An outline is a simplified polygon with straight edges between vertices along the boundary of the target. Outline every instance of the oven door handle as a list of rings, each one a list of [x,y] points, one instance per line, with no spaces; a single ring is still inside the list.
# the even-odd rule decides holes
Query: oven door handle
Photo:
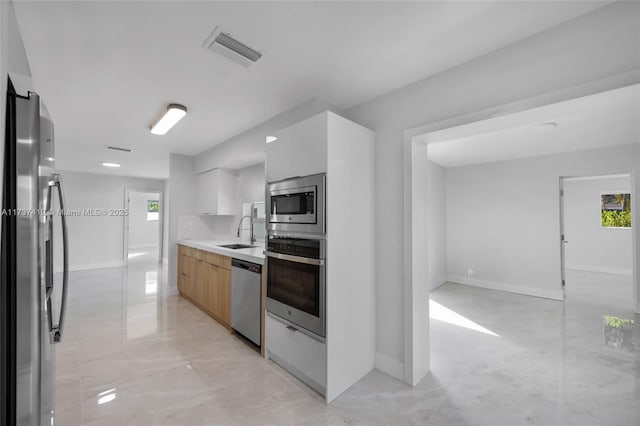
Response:
[[[323,266],[325,262],[324,259],[309,258],[291,255],[272,252],[267,250],[265,253],[266,256],[282,260],[311,265],[319,266]]]

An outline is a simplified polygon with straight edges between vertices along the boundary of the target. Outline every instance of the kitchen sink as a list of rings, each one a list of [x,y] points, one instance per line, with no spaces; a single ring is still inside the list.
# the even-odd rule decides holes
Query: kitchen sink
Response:
[[[235,244],[218,245],[221,247],[231,249],[236,249],[253,248],[258,246],[235,243]]]

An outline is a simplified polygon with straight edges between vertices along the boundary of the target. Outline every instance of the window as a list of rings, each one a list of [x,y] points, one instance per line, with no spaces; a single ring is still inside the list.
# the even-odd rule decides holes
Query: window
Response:
[[[631,193],[603,193],[601,196],[601,226],[607,228],[631,228]]]
[[[147,221],[158,221],[159,219],[159,201],[157,200],[148,200],[147,203]]]

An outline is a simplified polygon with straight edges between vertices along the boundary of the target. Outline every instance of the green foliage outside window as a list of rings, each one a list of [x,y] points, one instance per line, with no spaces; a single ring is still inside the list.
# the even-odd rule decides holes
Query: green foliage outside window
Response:
[[[155,200],[149,200],[147,201],[148,205],[147,212],[159,212],[159,201]]]
[[[621,194],[602,194],[601,199],[601,227],[631,228],[631,201],[630,194]]]

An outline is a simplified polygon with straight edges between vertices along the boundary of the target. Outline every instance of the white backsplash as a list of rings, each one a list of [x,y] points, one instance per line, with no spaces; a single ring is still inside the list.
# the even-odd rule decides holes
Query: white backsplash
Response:
[[[180,215],[178,218],[177,230],[177,239],[209,240],[214,239],[236,239],[234,225],[237,221],[235,216]]]

